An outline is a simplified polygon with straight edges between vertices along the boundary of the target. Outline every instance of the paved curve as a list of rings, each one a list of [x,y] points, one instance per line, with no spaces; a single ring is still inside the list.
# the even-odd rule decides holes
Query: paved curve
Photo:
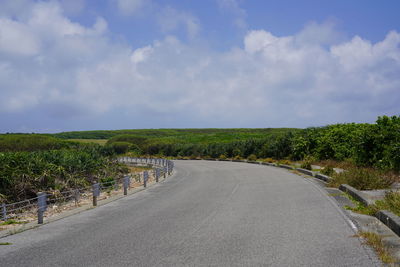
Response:
[[[353,237],[354,233],[345,216],[324,192],[305,178],[292,174],[284,169],[241,163],[196,161],[176,161],[176,174],[168,180],[149,189],[97,208],[15,235],[0,239],[0,242],[12,242],[11,246],[0,246],[0,266],[206,266],[380,266],[379,262],[369,248],[363,246],[358,238]]]

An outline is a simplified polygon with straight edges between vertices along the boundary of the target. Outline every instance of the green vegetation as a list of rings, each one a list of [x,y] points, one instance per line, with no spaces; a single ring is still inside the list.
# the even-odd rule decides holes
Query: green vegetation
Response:
[[[354,205],[354,207],[347,206],[343,207],[348,210],[354,211],[354,212],[367,215],[374,216],[378,211],[377,207],[373,205],[366,206],[361,202],[357,200],[349,194],[347,193],[343,193],[347,198],[351,200],[351,201]]]
[[[106,144],[108,140],[106,139],[68,139],[68,141],[83,143],[93,143],[101,145],[105,145]]]
[[[257,139],[264,138],[270,135],[285,133],[289,131],[296,131],[299,129],[289,128],[276,128],[254,129],[245,129],[237,128],[235,129],[144,129],[122,130],[83,131],[67,132],[52,134],[52,136],[63,139],[109,139],[118,135],[134,135],[138,137],[143,137],[146,139],[151,139],[155,141],[161,141],[165,143],[200,143],[223,142],[229,142],[248,139]]]
[[[7,151],[32,151],[45,150],[58,149],[67,147],[71,145],[71,143],[52,137],[47,136],[43,135],[32,135],[14,134],[16,135],[9,134],[4,135],[0,135],[0,151],[4,152]]]
[[[127,170],[121,165],[112,160],[112,156],[115,152],[109,147],[105,147],[95,144],[85,144],[73,142],[69,142],[48,136],[38,135],[1,135],[0,158],[0,201],[6,201],[11,202],[28,198],[35,197],[37,192],[42,191],[57,190],[61,191],[90,185],[92,181],[97,180],[99,181],[106,177],[115,177],[119,176]]]
[[[88,185],[92,180],[110,177],[124,171],[109,159],[115,154],[122,154],[136,156],[149,156],[168,157],[238,159],[260,160],[279,163],[292,161],[301,161],[303,168],[311,169],[311,164],[317,162],[327,162],[322,172],[332,176],[334,167],[341,166],[348,171],[334,176],[332,185],[347,183],[361,190],[370,189],[387,188],[397,179],[400,168],[400,117],[381,116],[374,124],[340,124],[302,129],[283,128],[271,129],[162,129],[71,132],[47,135],[8,134],[0,135],[0,199],[13,200],[33,196],[40,190],[63,190],[71,187]],[[101,142],[101,145],[92,142]],[[106,144],[104,139],[108,139]]]
[[[12,243],[8,242],[0,242],[0,245],[12,245]]]
[[[352,168],[348,169],[344,172],[338,173],[333,175],[329,185],[337,187],[341,184],[347,184],[359,190],[363,190],[382,189],[388,188],[394,181],[392,176],[389,176],[384,172],[380,170],[376,170],[371,168],[357,167]]]
[[[322,174],[329,176],[333,176],[335,174],[335,170],[334,170],[333,166],[327,166],[323,167],[320,171]]]
[[[399,216],[400,216],[400,192],[387,192],[384,199],[382,200],[377,200],[375,204],[378,210],[388,210]]]
[[[9,219],[11,220],[8,220],[4,222],[0,223],[0,226],[8,225],[17,224],[25,224],[28,222],[24,221],[17,221],[13,219]]]
[[[372,232],[368,232],[360,231],[357,236],[361,237],[365,239],[365,243],[373,248],[376,252],[379,257],[382,261],[383,262],[388,264],[397,262],[395,260],[390,254],[388,250],[384,245],[382,241],[382,238],[377,234]]]
[[[253,154],[252,154],[248,156],[248,160],[251,161],[256,161],[257,160],[257,156]]]
[[[310,165],[312,161],[331,160],[339,162],[348,161],[353,165],[371,167],[379,169],[400,171],[400,117],[395,116],[391,117],[384,116],[379,118],[375,124],[358,124],[354,123],[329,125],[324,127],[301,129],[291,129],[287,128],[277,129],[181,129],[139,130],[127,130],[106,132],[113,135],[106,144],[110,145],[116,142],[126,142],[136,145],[128,150],[135,150],[138,154],[159,155],[178,157],[207,157],[218,158],[222,155],[228,158],[247,158],[253,154],[259,159],[264,158],[299,160],[304,161],[306,165]],[[98,136],[102,138],[105,132],[100,131]],[[86,132],[92,137],[95,132]]]
[[[395,192],[391,191],[386,193],[385,197],[381,200],[377,200],[374,205],[370,205],[366,206],[361,202],[357,200],[347,193],[345,193],[346,197],[350,199],[355,205],[354,207],[350,207],[346,206],[345,208],[353,211],[359,213],[373,216],[380,210],[386,210],[390,211],[399,216],[400,216],[400,192]]]

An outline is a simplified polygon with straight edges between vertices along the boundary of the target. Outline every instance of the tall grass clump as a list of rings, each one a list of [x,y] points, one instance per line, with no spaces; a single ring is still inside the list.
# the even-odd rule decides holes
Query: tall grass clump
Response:
[[[384,189],[390,187],[394,181],[392,177],[387,175],[382,171],[370,168],[358,168],[354,167],[356,168],[351,168],[347,170],[340,173],[334,174],[330,183],[330,186],[334,186],[337,187],[341,184],[347,184],[359,190],[365,190]]]
[[[390,191],[391,192],[387,192],[383,200],[380,200],[376,201],[375,205],[381,210],[388,210],[394,213],[399,216],[400,216],[400,192]]]
[[[96,146],[85,146],[66,149],[52,150],[42,151],[0,152],[0,197],[4,201],[12,202],[36,196],[37,192],[42,191],[59,190],[61,191],[73,188],[78,188],[90,185],[92,181],[96,180],[98,181],[106,177],[118,177],[127,171],[123,166],[114,161],[107,155],[108,151],[97,144]]]

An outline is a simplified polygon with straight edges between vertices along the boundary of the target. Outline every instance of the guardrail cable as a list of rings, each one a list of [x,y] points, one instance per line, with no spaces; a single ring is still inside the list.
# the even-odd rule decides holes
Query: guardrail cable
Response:
[[[31,198],[12,203],[4,203],[0,204],[0,220],[6,221],[12,218],[19,218],[28,215],[38,213],[38,221],[43,223],[43,215],[49,205],[75,200],[75,204],[78,204],[81,198],[86,198],[92,195],[94,199],[96,196],[96,206],[97,204],[97,196],[101,194],[101,190],[108,192],[113,189],[116,191],[123,187],[126,192],[126,183],[124,178],[119,178],[92,184],[92,185],[65,191],[54,191],[46,193],[41,193],[36,197]],[[127,186],[129,189],[132,178],[137,183],[143,183],[144,188],[145,187],[150,178],[150,172],[152,175],[152,179],[158,182],[160,177],[166,177],[166,174],[171,174],[174,166],[173,162],[169,160],[158,158],[143,158],[121,157],[115,161],[128,164],[142,165],[146,165],[152,168],[152,171],[147,171],[129,176],[128,184]],[[40,208],[38,203],[41,201],[44,202]],[[92,191],[97,188],[98,192]]]

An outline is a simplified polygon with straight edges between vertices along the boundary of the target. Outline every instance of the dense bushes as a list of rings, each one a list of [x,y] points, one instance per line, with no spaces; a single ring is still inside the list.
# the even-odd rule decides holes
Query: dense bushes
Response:
[[[325,127],[314,127],[301,130],[270,131],[262,138],[248,138],[244,140],[232,141],[221,140],[217,142],[205,142],[203,137],[188,136],[181,139],[172,139],[167,136],[155,139],[142,137],[135,135],[122,135],[113,137],[108,143],[126,141],[139,147],[142,154],[171,156],[176,157],[210,157],[217,158],[223,155],[228,158],[247,158],[253,154],[258,158],[267,158],[301,160],[312,157],[316,160],[350,161],[360,166],[376,167],[380,169],[400,171],[400,117],[395,116],[391,117],[383,116],[378,118],[375,124],[358,124],[354,123],[329,125]],[[210,133],[210,129],[203,129]],[[214,140],[211,136],[210,140]]]
[[[31,135],[19,134],[7,134],[5,135],[0,135],[0,151],[28,151],[47,150],[65,148],[71,145],[71,143],[58,139],[49,136],[32,134]]]
[[[359,190],[363,190],[384,189],[389,187],[395,181],[390,178],[392,178],[381,171],[369,168],[365,168],[361,167],[362,168],[351,168],[343,172],[333,175],[330,185],[338,187],[341,184],[347,184]]]
[[[109,156],[114,154],[112,149],[93,144],[86,144],[68,143],[60,149],[52,149],[55,147],[49,146],[52,150],[44,150],[44,146],[39,142],[40,146],[35,147],[37,151],[32,151],[35,144],[33,143],[26,147],[27,142],[18,142],[17,140],[16,144],[25,144],[22,146],[18,146],[18,150],[23,148],[28,151],[6,151],[0,153],[0,202],[4,200],[9,201],[14,201],[36,196],[36,192],[51,190],[65,190],[71,188],[83,187],[89,185],[94,179],[98,180],[117,176],[126,171],[122,166],[112,161]],[[31,140],[43,140],[45,139],[35,137]],[[25,140],[26,136],[20,136]],[[10,139],[14,143],[14,138]]]

